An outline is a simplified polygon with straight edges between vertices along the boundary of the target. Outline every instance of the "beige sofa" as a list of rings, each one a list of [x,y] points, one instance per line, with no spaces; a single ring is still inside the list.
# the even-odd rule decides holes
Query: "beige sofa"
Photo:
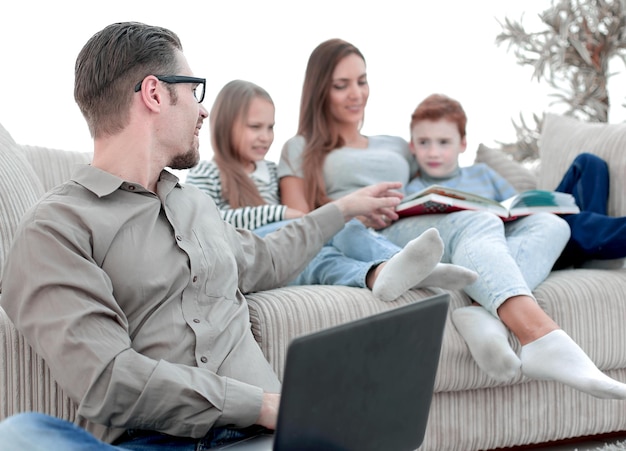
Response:
[[[428,427],[422,450],[436,451],[449,450],[468,451],[502,448],[626,430],[626,401],[600,400],[573,390],[560,384],[520,378],[505,384],[495,382],[480,371],[473,361],[463,340],[448,319]],[[620,269],[621,262],[603,262],[605,269],[574,269],[555,271],[534,293],[545,309],[581,346],[607,374],[626,383],[626,269]],[[249,294],[251,327],[263,351],[281,377],[288,343],[293,337],[421,299],[432,294],[432,290],[414,290],[392,303],[377,302],[366,289],[322,286],[302,286]],[[481,145],[476,160],[487,162],[522,189],[534,186],[553,188],[575,154],[581,151],[595,152],[610,160],[613,172],[611,214],[626,215],[626,200],[623,176],[626,172],[626,126],[582,124],[568,118],[548,116],[542,139],[542,169],[537,177],[506,158],[503,154]],[[0,261],[4,261],[16,225],[24,211],[47,189],[68,178],[74,162],[89,162],[90,154],[17,145],[0,125]],[[0,419],[18,412],[35,410],[74,420],[76,408],[56,383],[46,364],[36,355],[0,308]],[[468,298],[459,291],[451,291],[451,309],[468,304]],[[519,345],[513,337],[510,342],[519,350]]]

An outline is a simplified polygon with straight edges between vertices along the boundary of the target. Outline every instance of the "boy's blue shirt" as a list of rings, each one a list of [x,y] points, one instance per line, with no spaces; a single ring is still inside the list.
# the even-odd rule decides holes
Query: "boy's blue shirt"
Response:
[[[408,195],[419,191],[435,184],[449,187],[461,190],[485,197],[500,202],[510,197],[514,196],[517,192],[511,184],[494,170],[484,163],[478,163],[467,167],[458,167],[456,171],[448,177],[437,178],[426,175],[419,175],[413,178],[405,187],[405,193]]]

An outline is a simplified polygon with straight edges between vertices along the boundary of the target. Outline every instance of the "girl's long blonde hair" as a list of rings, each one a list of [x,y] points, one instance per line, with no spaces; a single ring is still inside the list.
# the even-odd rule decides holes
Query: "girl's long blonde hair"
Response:
[[[245,121],[253,98],[261,98],[273,104],[271,97],[264,89],[253,83],[241,80],[233,80],[225,85],[218,94],[210,111],[210,128],[211,142],[214,154],[213,158],[220,170],[220,175],[222,186],[222,195],[232,208],[263,205],[267,203],[261,196],[256,186],[244,169],[244,162],[237,147],[238,143],[234,134],[235,124]]]

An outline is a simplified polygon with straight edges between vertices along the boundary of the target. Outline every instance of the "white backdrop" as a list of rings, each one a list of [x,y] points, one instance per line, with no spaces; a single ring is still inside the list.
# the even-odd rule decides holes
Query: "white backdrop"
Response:
[[[276,139],[268,157],[277,160],[284,141],[296,132],[300,90],[307,59],[313,48],[322,41],[334,37],[344,38],[359,47],[366,57],[371,92],[364,129],[365,134],[393,134],[407,137],[410,114],[419,101],[432,92],[446,93],[462,102],[468,115],[468,149],[462,163],[471,163],[478,143],[514,142],[515,135],[511,120],[550,109],[547,87],[531,79],[532,69],[517,64],[512,53],[494,43],[501,29],[498,20],[523,18],[523,23],[531,27],[537,23],[537,14],[550,6],[549,0],[501,0],[429,2],[414,0],[359,1],[325,0],[310,2],[265,0],[175,2],[158,0],[90,2],[26,0],[12,3],[11,11],[0,14],[0,40],[2,47],[0,122],[19,143],[83,151],[92,149],[87,128],[73,99],[73,72],[76,55],[89,37],[109,23],[132,20],[169,27],[180,35],[188,61],[195,74],[207,78],[205,106],[209,109],[218,90],[228,81],[237,78],[253,81],[269,91],[276,105]],[[201,153],[203,158],[211,157],[207,120],[201,134]]]

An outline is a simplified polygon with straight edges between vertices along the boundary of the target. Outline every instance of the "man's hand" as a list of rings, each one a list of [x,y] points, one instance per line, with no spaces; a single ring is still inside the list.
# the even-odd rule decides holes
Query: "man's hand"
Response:
[[[398,218],[395,208],[400,202],[403,196],[398,190],[403,185],[399,182],[384,182],[368,186],[355,191],[333,202],[339,208],[343,214],[346,222],[355,217],[360,216],[367,218],[367,225],[374,228],[383,228]]]
[[[263,393],[263,403],[261,409],[260,415],[256,422],[256,424],[260,425],[272,430],[276,428],[278,412],[280,400],[280,395],[272,393]]]

